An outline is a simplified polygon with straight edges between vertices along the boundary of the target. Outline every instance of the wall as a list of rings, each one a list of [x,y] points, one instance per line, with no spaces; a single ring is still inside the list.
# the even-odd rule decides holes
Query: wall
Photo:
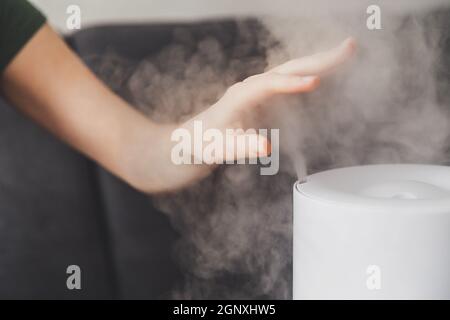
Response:
[[[52,24],[61,31],[67,31],[65,26],[66,12],[66,8],[71,4],[76,4],[81,7],[83,27],[90,25],[114,22],[127,22],[173,20],[193,20],[211,17],[237,15],[249,15],[254,12],[255,5],[254,1],[250,0],[237,9],[235,1],[219,0],[174,0],[170,1],[164,0],[29,0],[42,10],[47,16]],[[271,1],[261,0],[259,8],[270,5]]]
[[[450,0],[398,0],[394,1],[384,0],[344,0],[337,5],[327,0],[240,0],[107,0],[29,0],[38,6],[47,16],[52,24],[61,31],[67,32],[65,25],[66,9],[70,4],[78,4],[82,11],[82,17],[83,27],[95,24],[116,22],[178,20],[194,20],[198,19],[225,16],[248,16],[273,14],[306,15],[317,13],[327,13],[338,10],[345,10],[351,7],[359,6],[362,17],[366,15],[366,9],[369,4],[378,4],[384,9],[404,11],[418,9],[423,6],[431,6],[448,2]]]

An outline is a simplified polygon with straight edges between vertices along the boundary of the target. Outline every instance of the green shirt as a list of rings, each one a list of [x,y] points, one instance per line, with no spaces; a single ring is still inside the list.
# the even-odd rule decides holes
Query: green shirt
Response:
[[[2,73],[7,66],[36,32],[46,21],[45,17],[34,7],[27,0],[0,0],[0,73]]]

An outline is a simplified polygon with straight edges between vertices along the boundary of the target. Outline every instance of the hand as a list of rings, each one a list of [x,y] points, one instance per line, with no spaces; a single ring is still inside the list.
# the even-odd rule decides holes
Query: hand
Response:
[[[276,95],[305,93],[312,91],[319,86],[321,76],[332,71],[339,65],[346,61],[353,53],[355,49],[355,41],[349,37],[338,46],[328,51],[292,60],[261,74],[252,76],[230,87],[219,101],[201,114],[186,123],[182,126],[193,132],[194,121],[201,121],[204,129],[209,128],[216,128],[223,132],[227,129],[247,128],[246,115],[258,112],[255,107]],[[235,151],[233,146],[224,145],[224,154],[218,154],[218,161],[235,160],[245,158],[262,157],[270,154],[270,143],[265,136],[252,137],[250,133],[245,139],[235,140],[248,143],[237,144]],[[200,156],[193,154],[196,158]]]
[[[209,108],[180,126],[173,125],[165,126],[158,136],[154,130],[148,130],[147,136],[138,130],[140,136],[130,139],[136,143],[129,145],[132,150],[125,153],[131,155],[126,167],[132,169],[129,175],[128,181],[139,189],[149,192],[169,191],[183,187],[206,176],[220,163],[230,160],[268,156],[271,150],[270,143],[266,137],[249,134],[242,138],[233,140],[244,142],[235,146],[227,144],[226,138],[222,153],[213,154],[217,158],[207,162],[203,161],[203,150],[197,150],[191,145],[190,164],[182,165],[176,165],[171,157],[172,150],[175,145],[171,138],[175,130],[182,128],[194,141],[195,137],[194,127],[197,121],[201,122],[204,132],[208,129],[217,129],[225,136],[226,129],[245,129],[247,125],[246,120],[247,116],[260,112],[256,107],[260,104],[277,95],[302,93],[309,92],[317,88],[320,82],[320,77],[330,72],[349,58],[355,50],[355,41],[351,37],[332,50],[289,61],[264,73],[252,76],[230,87],[219,101]],[[200,159],[202,164],[193,164],[195,159]],[[153,170],[155,162],[159,164],[158,170]],[[150,146],[146,141],[153,141]]]

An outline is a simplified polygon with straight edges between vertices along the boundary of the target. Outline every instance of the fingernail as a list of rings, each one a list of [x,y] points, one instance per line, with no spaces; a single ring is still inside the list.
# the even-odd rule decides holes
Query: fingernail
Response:
[[[315,81],[317,80],[317,76],[305,76],[300,78],[300,82],[304,84],[310,84]]]
[[[345,40],[344,40],[342,45],[345,47],[349,46],[352,50],[353,49],[356,47],[356,40],[355,42],[354,38],[350,37]]]
[[[302,77],[301,80],[302,82],[307,83],[313,82],[317,77],[313,76],[309,76],[305,77]]]
[[[271,145],[269,141],[265,139],[258,139],[260,140],[258,144],[259,145],[258,150],[258,157],[264,156],[262,157],[269,156],[271,153]]]

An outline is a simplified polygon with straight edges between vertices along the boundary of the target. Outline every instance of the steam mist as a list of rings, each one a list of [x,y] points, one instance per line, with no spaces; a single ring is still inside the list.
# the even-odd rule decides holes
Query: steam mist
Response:
[[[405,17],[406,8],[397,5],[394,10],[382,9],[382,30],[372,31],[367,30],[365,9],[332,10],[328,6],[320,15],[261,19],[265,28],[256,28],[254,23],[238,24],[237,38],[232,40],[225,35],[221,38],[211,36],[195,37],[184,29],[176,30],[171,44],[134,66],[113,55],[103,57],[97,70],[112,87],[126,85],[128,95],[136,106],[155,120],[163,122],[186,119],[218,100],[228,86],[248,76],[291,59],[331,48],[350,34],[358,41],[358,51],[353,60],[323,79],[318,91],[309,94],[268,101],[264,118],[259,119],[261,128],[280,128],[280,172],[275,176],[259,176],[259,169],[254,166],[223,166],[212,176],[183,191],[155,199],[158,207],[168,214],[181,237],[173,253],[185,275],[185,281],[173,292],[173,297],[193,299],[224,298],[291,298],[292,183],[309,173],[334,167],[375,163],[423,163],[444,164],[448,159],[447,151],[450,128],[448,102],[437,99],[439,90],[448,90],[449,84],[443,80],[436,86],[435,76],[441,65],[441,47],[449,32],[435,15],[425,17],[423,5],[415,6],[412,15]]]
[[[279,126],[296,136],[296,142],[289,135],[281,145],[289,149],[300,148],[299,153],[305,155],[305,167],[337,167],[360,164],[409,162],[440,163],[445,161],[446,143],[449,131],[448,112],[436,102],[436,89],[433,68],[435,69],[441,29],[426,30],[425,25],[431,22],[419,17],[402,18],[384,15],[384,31],[370,31],[361,27],[365,21],[346,16],[345,23],[323,15],[321,19],[281,20],[268,20],[269,27],[286,46],[282,52],[269,51],[269,62],[276,65],[287,52],[289,57],[304,55],[308,53],[322,50],[347,34],[352,34],[358,39],[359,51],[351,66],[338,71],[325,80],[321,89],[300,101],[286,100],[287,107],[275,111],[272,116],[278,118]],[[299,177],[306,171],[300,167]]]

